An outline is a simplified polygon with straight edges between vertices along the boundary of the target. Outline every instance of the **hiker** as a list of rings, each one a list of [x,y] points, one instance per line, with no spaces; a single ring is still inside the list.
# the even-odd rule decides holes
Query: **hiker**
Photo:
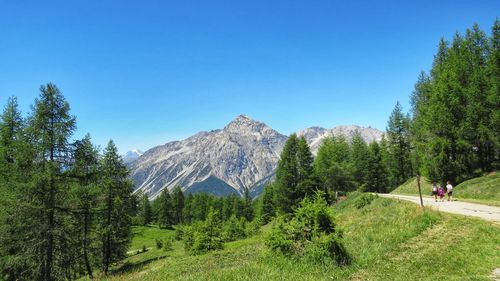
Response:
[[[453,187],[450,182],[451,181],[447,181],[447,185],[446,186],[448,197],[448,201],[453,201],[452,198],[453,191]]]
[[[440,184],[438,187],[438,194],[440,198],[441,202],[444,202],[445,191],[443,187]]]
[[[432,185],[432,192],[431,196],[434,196],[436,203],[438,200],[437,201],[438,193],[438,188],[435,182],[433,182]]]

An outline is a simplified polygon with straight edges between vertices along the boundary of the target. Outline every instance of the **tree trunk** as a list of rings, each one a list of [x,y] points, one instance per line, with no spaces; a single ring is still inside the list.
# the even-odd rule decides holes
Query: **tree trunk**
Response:
[[[84,216],[84,238],[83,243],[84,243],[83,247],[84,253],[84,260],[85,264],[89,277],[90,280],[93,280],[93,275],[92,270],[88,256],[88,231],[90,219],[89,217],[89,213],[88,209],[87,209]]]

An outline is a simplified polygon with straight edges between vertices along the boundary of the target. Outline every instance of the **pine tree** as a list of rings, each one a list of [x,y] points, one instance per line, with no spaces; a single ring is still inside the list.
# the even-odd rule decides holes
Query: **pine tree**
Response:
[[[491,137],[494,143],[494,149],[491,160],[493,169],[500,169],[500,20],[496,19],[492,29],[492,34],[489,43],[489,53],[487,71],[489,82],[489,89],[487,99],[488,106],[491,110],[489,117],[490,122],[488,126]]]
[[[249,192],[248,188],[245,188],[243,200],[243,216],[247,221],[251,221],[252,220],[254,216],[253,211],[252,199]]]
[[[193,222],[194,220],[193,208],[194,200],[194,196],[192,193],[188,193],[185,199],[183,211],[183,222],[188,224]]]
[[[165,188],[157,199],[159,202],[158,225],[159,223],[160,228],[171,228],[174,223],[175,223],[174,210],[173,199],[170,194],[168,190],[168,189]]]
[[[126,257],[126,252],[131,240],[130,198],[132,191],[132,184],[128,178],[129,173],[126,166],[123,162],[113,141],[110,141],[105,149],[100,165],[102,195],[104,199],[101,203],[100,209],[103,210],[101,220],[100,233],[102,244],[102,270],[107,276],[110,265],[114,262],[118,261]]]
[[[297,186],[299,182],[298,165],[297,161],[298,139],[296,135],[292,134],[287,141],[282,151],[276,174],[275,207],[276,205],[277,210],[283,213],[289,213],[293,210],[294,205],[298,203],[298,197]]]
[[[318,185],[315,179],[314,174],[314,170],[313,165],[314,159],[309,146],[306,139],[303,136],[298,139],[297,148],[297,163],[298,175],[297,194],[298,198],[303,198],[307,196],[312,196],[318,188]]]
[[[183,222],[183,212],[185,203],[185,199],[184,194],[179,186],[176,186],[173,191],[174,218],[174,222],[175,224],[179,224]]]
[[[75,129],[75,118],[69,114],[70,107],[57,87],[50,83],[40,88],[40,96],[35,102],[33,115],[30,119],[29,129],[33,139],[36,152],[36,162],[37,162],[34,193],[39,206],[31,206],[39,209],[41,223],[37,240],[34,244],[39,245],[40,261],[40,280],[50,280],[66,278],[68,274],[68,249],[65,244],[69,238],[65,236],[66,232],[64,222],[67,214],[60,209],[64,207],[64,201],[67,196],[67,177],[64,172],[65,167],[69,166],[69,154],[70,150],[68,142],[70,137]]]
[[[24,223],[30,222],[30,214],[26,212],[25,203],[25,194],[24,190],[27,186],[22,182],[28,182],[32,173],[31,167],[27,165],[26,148],[25,130],[24,121],[18,108],[17,100],[14,96],[8,99],[0,119],[0,279],[11,280],[31,279],[36,278],[36,258],[26,255],[33,249],[27,246],[29,235],[20,236],[19,233],[28,233]]]
[[[426,109],[428,106],[429,99],[432,92],[431,78],[422,71],[414,87],[414,91],[412,93],[410,102],[411,102],[410,138],[410,143],[412,147],[410,154],[413,169],[416,172],[422,173],[423,161],[425,157],[425,152],[427,148],[427,141],[430,137],[425,129]],[[384,147],[381,146],[381,150],[384,151]]]
[[[386,130],[388,137],[389,152],[388,167],[390,178],[390,187],[396,187],[405,182],[412,174],[412,169],[410,153],[410,122],[409,117],[404,115],[401,104],[397,102],[390,116]]]
[[[260,197],[259,214],[262,223],[264,224],[268,223],[271,219],[273,217],[274,217],[276,212],[274,202],[274,193],[275,183],[271,182],[266,185],[263,192]]]
[[[353,171],[353,178],[356,182],[358,186],[362,186],[365,182],[366,175],[365,177],[367,163],[368,153],[368,147],[366,143],[362,137],[359,131],[356,131],[353,136],[351,142],[351,159],[353,168],[352,173]]]
[[[73,188],[71,202],[75,209],[72,210],[76,218],[75,228],[77,231],[78,243],[77,247],[82,249],[83,255],[83,262],[90,279],[93,279],[92,261],[95,260],[98,255],[97,249],[94,247],[96,240],[96,230],[95,217],[97,214],[97,196],[99,195],[98,184],[99,175],[98,174],[98,161],[99,157],[97,148],[92,144],[90,136],[87,134],[84,139],[75,142],[74,159],[73,166],[70,172],[71,177],[75,178],[76,182]]]
[[[382,157],[379,144],[376,142],[372,142],[369,146],[369,152],[367,164],[366,177],[365,181],[366,183],[365,187],[365,191],[378,192],[382,193],[387,191],[388,185],[388,173],[386,168],[383,163]]]
[[[327,197],[332,197],[332,192],[343,191],[348,191],[353,190],[355,186],[353,176],[351,161],[351,154],[349,145],[346,139],[342,135],[337,137],[329,137],[325,138],[318,151],[314,164],[314,169],[315,173],[321,182],[324,191]]]
[[[17,151],[19,147],[22,136],[23,126],[24,128],[23,121],[20,111],[18,109],[17,97],[10,97],[8,100],[0,119],[0,177],[5,181],[12,173],[11,169],[15,167],[14,163],[18,155]]]
[[[141,201],[141,205],[140,203],[141,208],[140,212],[142,220],[142,225],[145,226],[146,226],[152,222],[152,218],[153,214],[152,208],[149,200],[147,194],[144,193],[142,196]]]

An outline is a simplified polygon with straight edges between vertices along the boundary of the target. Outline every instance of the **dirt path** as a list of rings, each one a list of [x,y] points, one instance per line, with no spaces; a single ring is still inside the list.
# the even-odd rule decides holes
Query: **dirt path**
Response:
[[[439,211],[476,217],[482,218],[482,219],[495,222],[500,223],[500,207],[489,206],[485,205],[464,202],[456,201],[451,202],[447,201],[441,202],[435,202],[434,198],[423,197],[424,206],[427,206]],[[420,199],[416,196],[401,195],[393,194],[377,194],[382,197],[391,198],[409,201],[420,205]]]

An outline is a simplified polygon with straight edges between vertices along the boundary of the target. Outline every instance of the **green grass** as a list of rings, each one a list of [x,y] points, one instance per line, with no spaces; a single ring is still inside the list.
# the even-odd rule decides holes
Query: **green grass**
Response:
[[[491,174],[465,181],[454,187],[453,197],[457,200],[474,203],[496,206],[500,206],[500,174],[496,172],[491,173]],[[418,195],[418,191],[415,177],[403,184],[390,193],[396,194]],[[430,196],[431,192],[431,183],[422,176],[421,181],[422,194],[425,196]]]
[[[475,178],[464,182],[456,186],[454,193],[454,196],[461,198],[483,200],[495,202],[500,202],[500,174],[496,172],[483,177]]]
[[[132,230],[133,234],[133,239],[130,247],[130,251],[134,251],[141,250],[145,246],[148,248],[156,248],[156,239],[164,240],[168,237],[172,236],[175,232],[173,230],[169,230],[161,229],[156,226],[134,226]]]
[[[417,185],[416,178],[412,178],[407,181],[391,192],[391,193],[396,194],[418,195],[418,189]],[[431,195],[432,190],[432,186],[430,182],[425,177],[421,177],[421,185],[422,195],[429,196]]]
[[[490,280],[486,277],[496,268],[500,266],[500,226],[476,219],[452,215],[443,216],[433,211],[424,211],[412,203],[382,198],[378,198],[359,210],[354,205],[360,193],[355,193],[333,208],[337,214],[338,228],[343,230],[346,247],[353,258],[353,264],[342,269],[334,265],[325,266],[310,264],[303,261],[284,257],[269,251],[264,244],[264,237],[271,225],[264,226],[262,234],[246,239],[225,244],[225,249],[198,256],[191,256],[184,252],[181,242],[175,242],[173,251],[167,252],[155,249],[154,239],[169,235],[173,232],[156,228],[134,228],[135,234],[132,248],[145,246],[154,248],[148,252],[132,256],[116,268],[115,274],[104,280],[288,280]]]

